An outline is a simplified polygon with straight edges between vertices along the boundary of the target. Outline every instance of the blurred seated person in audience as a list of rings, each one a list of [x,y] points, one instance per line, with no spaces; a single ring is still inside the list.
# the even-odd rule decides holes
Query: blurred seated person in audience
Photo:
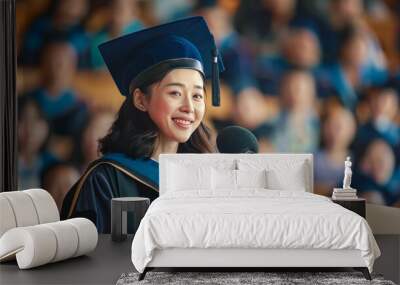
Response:
[[[72,81],[76,73],[77,63],[77,56],[74,48],[67,42],[50,42],[43,48],[41,59],[41,85],[27,95],[35,100],[43,112],[46,119],[50,124],[52,134],[65,135],[78,135],[87,117],[87,109],[85,104],[78,99],[77,95],[72,87]]]
[[[365,19],[366,13],[363,2],[368,2],[361,0],[330,0],[327,6],[327,10],[316,22],[314,26],[319,38],[323,52],[323,57],[322,59],[324,64],[331,64],[335,62],[341,45],[340,42],[341,33],[347,26],[352,25],[356,26],[365,33],[366,49],[367,56],[366,63],[376,69],[384,69],[386,66],[386,61],[378,41],[373,33],[369,28]],[[380,4],[384,5],[383,1],[380,1]]]
[[[304,69],[314,74],[318,72],[318,69],[320,57],[320,52],[318,40],[315,34],[310,30],[306,28],[291,28],[286,36],[282,37],[280,45],[280,52],[277,54],[261,54],[255,66],[255,72],[261,91],[266,94],[271,95],[277,95],[279,92],[280,80],[285,73],[293,69]]]
[[[387,87],[391,88],[395,90],[400,101],[400,69],[396,71],[395,71],[391,76],[387,83]],[[399,50],[400,48],[400,44],[399,45]],[[400,43],[400,41],[398,42]]]
[[[359,127],[354,146],[355,149],[360,149],[372,140],[378,138],[380,138],[384,140],[393,147],[400,145],[400,127],[396,120],[396,116],[399,116],[399,98],[395,90],[390,88],[373,88],[371,91],[367,99],[369,104],[370,114],[369,120],[363,125]]]
[[[138,13],[137,0],[113,0],[107,4],[108,8],[107,10],[108,14],[106,25],[92,37],[90,45],[90,67],[96,70],[106,68],[98,49],[98,45],[113,38],[142,29],[143,25],[138,18]]]
[[[151,25],[156,24],[160,24],[181,19],[188,17],[193,16],[193,10],[198,0],[175,0],[165,1],[161,0],[145,1],[139,1],[142,9],[149,21],[145,21]]]
[[[314,155],[314,172],[315,184],[314,193],[330,196],[334,187],[340,187],[343,180],[343,163],[350,154],[349,147],[354,137],[356,129],[356,122],[352,113],[340,106],[336,105],[330,105],[326,107],[325,115],[322,119],[321,138],[322,148]]]
[[[253,1],[241,1],[238,11],[235,18],[235,25],[240,34],[241,34],[247,38],[256,45],[257,53],[273,55],[279,53],[281,38],[287,35],[291,27],[304,27],[313,28],[313,23],[307,19],[298,14],[296,10],[298,2],[297,0],[283,0],[279,1],[273,0],[257,0]]]
[[[238,94],[243,90],[247,88],[254,88],[256,84],[252,71],[250,49],[235,30],[233,26],[232,18],[228,10],[215,0],[214,1],[206,0],[200,0],[195,7],[196,14],[204,17],[212,33],[224,63],[225,69],[220,78],[232,89],[234,95]]]
[[[316,103],[315,84],[314,78],[308,72],[297,70],[288,73],[284,76],[281,82],[281,90],[280,94],[281,110],[277,118],[272,123],[272,133],[267,135],[271,140],[274,147],[277,152],[313,152],[317,149],[319,142],[319,119],[316,113],[315,108]]]
[[[79,153],[78,156],[80,172],[82,173],[88,167],[89,163],[99,158],[100,158],[99,147],[99,140],[107,135],[115,119],[115,114],[113,111],[105,109],[101,109],[91,112],[90,117],[86,126],[84,127],[80,141],[76,143],[77,152]]]
[[[264,124],[267,124],[273,114],[273,110],[272,110],[268,100],[257,88],[246,88],[239,93],[234,100],[232,116],[233,122],[234,123],[249,129],[253,131],[262,128],[264,131]]]
[[[30,98],[25,96],[18,99],[18,165],[18,185],[20,190],[31,188],[35,188],[40,187],[40,176],[44,168],[55,161],[55,158],[45,150],[47,140],[49,133],[49,127],[44,116],[36,102]]]
[[[35,66],[39,64],[40,54],[46,42],[59,39],[60,37],[64,39],[74,47],[77,53],[80,68],[87,66],[87,54],[89,46],[89,37],[81,24],[89,10],[89,0],[56,0],[52,1],[48,12],[36,19],[30,26],[23,39],[23,44],[19,59],[22,65],[26,65]]]
[[[219,1],[205,1],[199,0],[195,6],[196,13],[204,17],[207,22],[214,37],[217,46],[224,62],[225,70],[220,77],[222,82],[226,84],[231,90],[235,98],[221,98],[223,99],[231,99],[235,110],[233,110],[234,117],[224,121],[214,121],[214,125],[217,129],[221,128],[225,125],[229,125],[235,123],[250,129],[253,129],[265,120],[265,102],[263,94],[256,87],[257,84],[252,73],[252,61],[250,47],[242,39],[233,26],[233,20],[231,14],[223,4]],[[223,106],[227,106],[223,100]]]
[[[373,203],[377,203],[389,205],[397,201],[400,196],[400,184],[397,176],[396,178],[395,159],[393,149],[384,141],[380,139],[375,139],[368,144],[363,155],[359,159],[353,172],[352,187],[357,189],[359,196],[369,198],[368,202]]]
[[[59,211],[61,211],[62,203],[65,196],[74,183],[78,180],[80,175],[77,169],[73,166],[69,164],[60,162],[50,166],[43,171],[42,178],[41,187],[49,192],[55,201]]]
[[[356,106],[359,101],[360,93],[364,89],[369,86],[383,84],[387,79],[388,73],[382,69],[379,70],[368,64],[368,47],[365,33],[361,30],[354,26],[348,26],[340,33],[340,38],[336,63],[326,67],[318,79],[328,83],[325,87],[325,95],[335,94],[343,105],[345,107],[354,111]]]

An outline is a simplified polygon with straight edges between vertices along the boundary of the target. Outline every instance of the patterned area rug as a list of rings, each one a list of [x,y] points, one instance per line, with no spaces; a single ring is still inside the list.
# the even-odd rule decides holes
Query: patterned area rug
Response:
[[[366,280],[361,272],[148,272],[144,280],[138,281],[139,273],[132,273],[122,274],[116,285],[129,285],[138,284],[142,285],[149,284],[170,284],[174,285],[199,284],[221,284],[226,285],[241,284],[277,284],[281,285],[314,284],[342,285],[347,284],[363,284],[396,285],[392,281],[384,280],[382,276],[372,274],[373,281]]]

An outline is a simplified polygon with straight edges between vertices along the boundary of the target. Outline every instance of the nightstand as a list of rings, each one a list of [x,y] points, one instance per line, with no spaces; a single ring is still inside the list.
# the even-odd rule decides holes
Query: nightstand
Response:
[[[358,214],[364,218],[366,217],[366,200],[362,198],[358,198],[356,199],[332,199],[333,202],[338,204],[345,208],[354,212]]]
[[[150,204],[150,199],[142,197],[121,197],[119,198],[112,198],[111,203],[111,233],[112,241],[120,242],[126,240],[127,236],[127,212],[132,212],[134,215],[134,220],[133,229],[135,233],[139,225],[141,220],[144,216]]]

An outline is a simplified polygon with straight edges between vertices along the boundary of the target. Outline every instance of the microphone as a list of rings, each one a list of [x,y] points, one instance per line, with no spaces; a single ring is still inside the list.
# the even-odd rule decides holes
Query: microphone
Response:
[[[247,129],[239,126],[228,126],[221,130],[218,134],[216,139],[217,147],[220,153],[258,153],[259,148],[257,139],[253,133]]]

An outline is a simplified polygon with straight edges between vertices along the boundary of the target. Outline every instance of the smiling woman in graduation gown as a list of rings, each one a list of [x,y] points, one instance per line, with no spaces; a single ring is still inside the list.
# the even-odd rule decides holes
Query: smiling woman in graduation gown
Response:
[[[205,113],[205,78],[212,77],[213,106],[219,106],[219,72],[223,70],[223,64],[215,46],[214,39],[202,17],[192,17],[130,34],[99,45],[100,52],[110,72],[120,91],[126,98],[110,131],[99,143],[99,150],[103,155],[100,159],[91,163],[83,175],[71,189],[64,200],[61,215],[62,219],[74,217],[86,217],[93,221],[100,233],[110,233],[111,223],[111,199],[115,197],[124,197],[133,196],[148,197],[152,201],[158,197],[158,156],[162,153],[199,153],[212,152],[214,149],[210,142],[210,133],[202,121]]]

